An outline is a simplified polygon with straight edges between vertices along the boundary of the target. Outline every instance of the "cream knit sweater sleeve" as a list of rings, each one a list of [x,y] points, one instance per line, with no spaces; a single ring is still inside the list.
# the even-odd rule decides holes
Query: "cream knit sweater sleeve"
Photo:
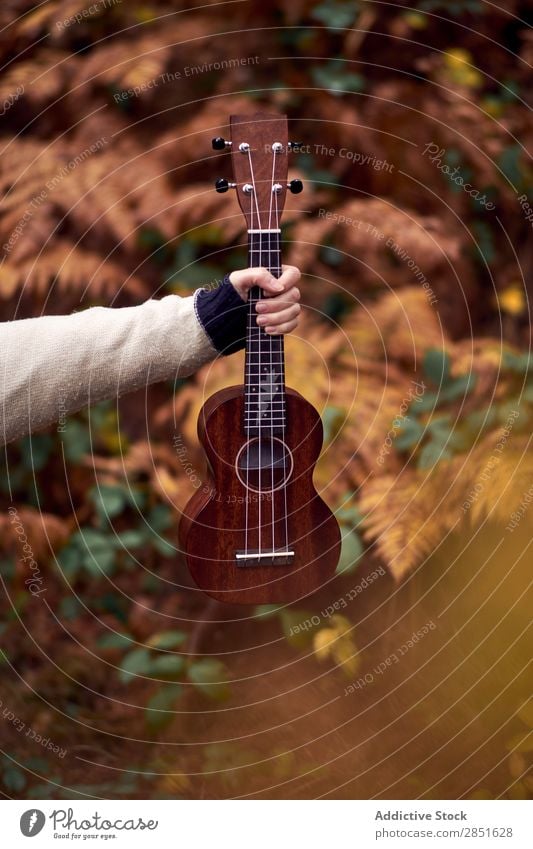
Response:
[[[149,300],[139,306],[123,308],[96,307],[66,316],[50,316],[0,323],[0,444],[6,443],[58,420],[62,414],[70,413],[103,399],[113,398],[157,381],[186,376],[217,355],[217,351],[199,320],[194,296],[181,298],[171,294],[159,300]]]

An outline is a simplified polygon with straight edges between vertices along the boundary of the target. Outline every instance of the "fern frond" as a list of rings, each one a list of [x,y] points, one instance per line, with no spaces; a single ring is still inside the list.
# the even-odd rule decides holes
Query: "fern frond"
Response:
[[[491,432],[468,456],[459,456],[449,461],[442,461],[430,470],[405,469],[397,476],[376,477],[367,483],[360,499],[360,507],[365,515],[364,528],[367,539],[373,542],[396,580],[402,579],[436,549],[449,533],[456,531],[466,522],[478,522],[487,517],[508,524],[512,513],[520,503],[533,475],[533,456],[528,451],[529,441],[523,437],[515,438],[507,449],[498,452],[497,446],[501,443],[501,430]]]

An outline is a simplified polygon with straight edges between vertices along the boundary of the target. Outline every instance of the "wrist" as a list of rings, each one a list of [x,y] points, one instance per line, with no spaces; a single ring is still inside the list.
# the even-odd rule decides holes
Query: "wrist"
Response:
[[[238,275],[234,270],[225,276],[225,280],[231,284],[243,301],[247,302],[248,296],[248,292],[249,288],[244,284],[236,279]]]
[[[234,284],[229,281],[231,275],[227,274],[220,285],[213,290],[201,289],[194,294],[194,302],[197,319],[210,339],[216,350],[223,355],[227,355],[243,348],[245,344],[248,309],[246,301]]]

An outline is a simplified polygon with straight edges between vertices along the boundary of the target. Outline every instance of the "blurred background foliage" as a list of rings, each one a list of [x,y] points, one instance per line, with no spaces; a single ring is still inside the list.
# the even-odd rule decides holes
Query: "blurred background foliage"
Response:
[[[185,295],[246,262],[244,225],[233,198],[213,193],[214,178],[229,175],[229,161],[210,149],[211,136],[227,133],[228,114],[273,108],[289,114],[291,135],[305,145],[290,161],[291,176],[304,179],[305,193],[288,201],[283,232],[285,261],[300,266],[305,313],[300,335],[287,340],[288,383],[301,388],[322,414],[327,440],[316,478],[343,529],[343,551],[336,582],[300,606],[252,611],[222,609],[206,601],[190,584],[177,543],[177,517],[204,472],[195,434],[197,413],[206,394],[242,379],[242,355],[212,364],[193,377],[99,404],[5,449],[1,479],[0,560],[3,590],[0,788],[7,796],[68,798],[280,796],[446,798],[531,796],[532,713],[527,682],[531,519],[523,502],[532,478],[533,379],[529,353],[532,244],[524,199],[531,185],[529,92],[532,43],[525,2],[411,0],[410,4],[335,0],[252,3],[103,2],[6,0],[0,8],[2,188],[0,306],[2,321],[98,306],[120,307],[170,293]],[[17,538],[6,510],[14,504],[44,578],[44,594],[29,596]],[[397,662],[387,662],[427,621],[439,623]],[[48,739],[67,750],[63,759],[46,747]],[[514,514],[523,517],[514,530],[504,531]],[[11,713],[35,733],[17,730]]]

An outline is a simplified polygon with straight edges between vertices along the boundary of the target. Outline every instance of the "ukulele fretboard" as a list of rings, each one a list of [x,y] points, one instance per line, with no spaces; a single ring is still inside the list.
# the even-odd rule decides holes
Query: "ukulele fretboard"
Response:
[[[256,303],[265,296],[259,287],[253,287],[249,294],[249,305],[246,350],[245,379],[244,431],[249,436],[256,436],[265,433],[276,435],[284,432],[286,419],[284,357],[284,349],[283,336],[267,334],[264,328],[257,325],[256,320],[257,314]],[[266,267],[276,278],[281,275],[280,230],[249,230],[249,267]]]

